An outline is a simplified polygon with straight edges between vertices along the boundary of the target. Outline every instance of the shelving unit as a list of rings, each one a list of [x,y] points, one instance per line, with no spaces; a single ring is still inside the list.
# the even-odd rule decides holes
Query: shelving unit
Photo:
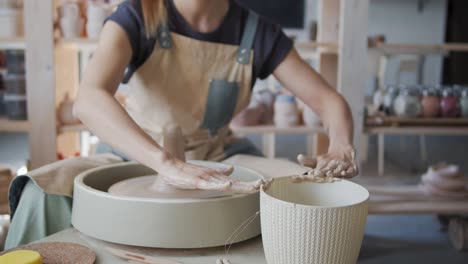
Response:
[[[27,121],[13,120],[9,120],[6,118],[0,117],[0,132],[5,133],[29,132],[29,122]],[[7,50],[26,50],[26,42],[24,38],[0,38],[0,51]]]
[[[373,48],[387,55],[404,54],[414,54],[418,55],[437,54],[446,54],[450,52],[468,52],[468,44],[464,43],[448,43],[436,45],[407,44],[391,43],[384,43],[380,44]]]
[[[389,117],[367,117],[364,130],[364,133],[368,135],[377,135],[377,147],[378,151],[377,155],[378,165],[378,173],[381,177],[384,173],[385,147],[384,137],[388,135],[397,135],[401,136],[406,135],[415,135],[420,136],[420,146],[421,160],[426,162],[427,158],[426,141],[425,136],[468,136],[468,118],[411,118]]]

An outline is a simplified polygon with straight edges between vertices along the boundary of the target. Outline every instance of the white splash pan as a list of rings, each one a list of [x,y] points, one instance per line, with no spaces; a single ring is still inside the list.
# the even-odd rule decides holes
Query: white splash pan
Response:
[[[263,243],[267,264],[302,264],[306,263],[323,264],[356,264],[363,237],[368,211],[369,192],[363,187],[355,183],[345,180],[333,183],[315,183],[311,182],[295,183],[289,177],[276,179],[267,190],[261,190],[261,223]]]
[[[245,194],[239,194],[225,197],[204,199],[161,199],[128,197],[111,195],[107,191],[110,186],[123,180],[143,176],[157,174],[152,170],[140,164],[130,162],[102,167],[84,172],[75,179],[72,218],[72,225],[81,232],[92,237],[109,242],[127,245],[160,248],[184,249],[223,246],[231,234],[247,219],[259,211],[259,193]],[[234,172],[231,177],[245,181],[253,181],[261,179],[262,175],[249,169],[235,166]],[[258,236],[261,232],[258,218],[233,242],[237,243]],[[215,168],[223,165],[219,163],[196,161],[192,163]]]

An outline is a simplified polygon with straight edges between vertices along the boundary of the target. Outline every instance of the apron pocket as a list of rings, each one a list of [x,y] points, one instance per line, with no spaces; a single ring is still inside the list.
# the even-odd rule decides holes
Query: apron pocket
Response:
[[[219,129],[223,127],[228,124],[231,120],[234,114],[236,108],[239,92],[240,87],[238,82],[231,82],[224,80],[211,80],[209,90],[205,112],[205,113],[201,128],[208,129],[211,135],[216,135]]]

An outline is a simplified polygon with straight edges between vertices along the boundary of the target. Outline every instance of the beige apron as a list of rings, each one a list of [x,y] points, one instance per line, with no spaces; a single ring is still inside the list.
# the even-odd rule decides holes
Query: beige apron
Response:
[[[229,45],[196,40],[171,32],[164,26],[160,27],[154,51],[144,64],[135,72],[129,82],[130,90],[127,106],[128,112],[138,125],[142,128],[160,144],[163,140],[163,132],[166,127],[180,126],[185,140],[186,158],[200,160],[222,160],[224,156],[224,147],[231,142],[232,138],[228,125],[234,115],[238,113],[248,105],[251,93],[253,54],[252,48],[258,22],[258,15],[251,12],[248,17],[240,46]]]

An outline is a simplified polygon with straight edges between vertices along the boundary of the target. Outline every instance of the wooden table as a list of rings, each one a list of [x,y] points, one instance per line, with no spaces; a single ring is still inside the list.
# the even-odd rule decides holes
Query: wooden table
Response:
[[[90,248],[97,254],[97,260],[96,264],[129,264],[126,260],[117,257],[113,255],[104,248],[109,247],[128,251],[153,257],[168,259],[178,261],[185,264],[215,264],[218,259],[225,257],[224,251],[224,247],[203,249],[183,250],[178,250],[156,249],[136,247],[127,246],[110,243],[98,240],[84,235],[75,229],[71,228],[46,238],[40,242],[68,242],[80,244]],[[264,256],[261,238],[259,237],[245,242],[233,245],[228,258],[233,263],[244,263],[267,264]]]

